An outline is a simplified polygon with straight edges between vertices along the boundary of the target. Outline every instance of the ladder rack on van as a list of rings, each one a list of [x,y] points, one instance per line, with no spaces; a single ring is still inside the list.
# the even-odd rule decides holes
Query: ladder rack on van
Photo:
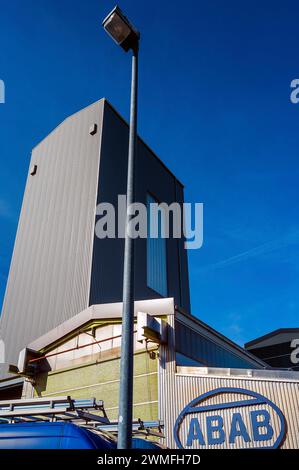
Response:
[[[117,434],[118,428],[118,421],[111,422],[108,418],[104,406],[103,400],[89,399],[74,399],[69,396],[61,396],[51,398],[45,397],[30,399],[23,399],[0,401],[0,424],[33,422],[76,421],[77,424],[92,427],[99,430]],[[144,434],[163,438],[164,436],[162,431],[163,425],[160,421],[143,421],[140,419],[132,421],[132,430],[133,434]],[[100,413],[102,414],[95,414],[95,412]]]
[[[61,396],[59,397],[48,398],[25,399],[0,401],[0,423],[8,423],[44,421],[80,420],[86,422],[92,421],[104,424],[109,424],[110,422],[106,414],[103,401],[94,399],[80,400],[73,399],[69,396]],[[90,411],[96,411],[101,412],[101,415],[90,413]]]
[[[132,430],[133,434],[141,434],[153,436],[161,438],[165,438],[163,431],[164,426],[162,422],[158,420],[156,421],[143,421],[139,419],[137,420],[133,420],[132,426]],[[112,422],[104,425],[96,423],[95,426],[97,429],[116,434],[118,431],[118,422]]]

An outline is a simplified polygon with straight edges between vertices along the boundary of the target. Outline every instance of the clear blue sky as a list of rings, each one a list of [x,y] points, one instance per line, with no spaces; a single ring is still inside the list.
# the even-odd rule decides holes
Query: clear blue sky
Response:
[[[142,31],[140,69],[139,133],[186,185],[186,201],[204,202],[204,244],[201,250],[189,252],[192,313],[241,344],[274,328],[298,326],[299,298],[299,223],[298,219],[299,189],[298,135],[299,105],[290,104],[290,80],[299,77],[299,62],[298,3],[294,1],[247,1],[153,0],[149,1],[122,0],[121,7]],[[130,58],[113,44],[101,29],[101,20],[114,5],[114,1],[86,0],[9,0],[1,2],[0,27],[0,78],[6,83],[6,105],[0,105],[0,149],[1,161],[0,184],[0,295],[2,300],[6,282],[30,156],[31,148],[68,115],[105,95],[127,119],[129,107]]]

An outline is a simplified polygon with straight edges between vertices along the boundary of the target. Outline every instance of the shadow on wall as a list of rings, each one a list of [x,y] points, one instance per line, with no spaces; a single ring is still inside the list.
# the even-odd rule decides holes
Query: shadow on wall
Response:
[[[43,396],[42,393],[47,389],[48,373],[49,372],[44,372],[39,374],[38,375],[38,379],[35,383],[34,388],[35,392],[38,397],[42,397]]]

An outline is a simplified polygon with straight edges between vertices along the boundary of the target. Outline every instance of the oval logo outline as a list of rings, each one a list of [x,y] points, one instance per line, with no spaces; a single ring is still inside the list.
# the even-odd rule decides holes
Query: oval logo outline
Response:
[[[284,439],[286,422],[283,414],[279,407],[268,398],[255,391],[241,388],[229,387],[222,387],[208,391],[192,400],[185,406],[177,418],[175,423],[174,430],[174,437],[176,445],[180,449],[185,449],[182,444],[179,437],[179,433],[180,427],[184,420],[186,415],[191,413],[191,410],[197,405],[207,399],[212,397],[216,395],[228,393],[236,393],[245,395],[253,397],[257,399],[259,403],[268,404],[275,412],[278,416],[280,421],[280,431],[277,438],[274,443],[270,446],[256,447],[259,449],[277,449],[282,443]],[[230,402],[229,404],[234,405],[234,402]]]

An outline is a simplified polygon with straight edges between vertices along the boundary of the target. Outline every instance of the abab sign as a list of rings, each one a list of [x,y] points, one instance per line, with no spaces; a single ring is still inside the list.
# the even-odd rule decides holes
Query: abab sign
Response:
[[[176,421],[174,429],[174,438],[179,449],[202,449],[211,447],[222,448],[278,448],[283,440],[285,432],[285,422],[284,417],[280,409],[266,397],[254,391],[238,388],[218,388],[202,395],[191,401],[182,411]]]

